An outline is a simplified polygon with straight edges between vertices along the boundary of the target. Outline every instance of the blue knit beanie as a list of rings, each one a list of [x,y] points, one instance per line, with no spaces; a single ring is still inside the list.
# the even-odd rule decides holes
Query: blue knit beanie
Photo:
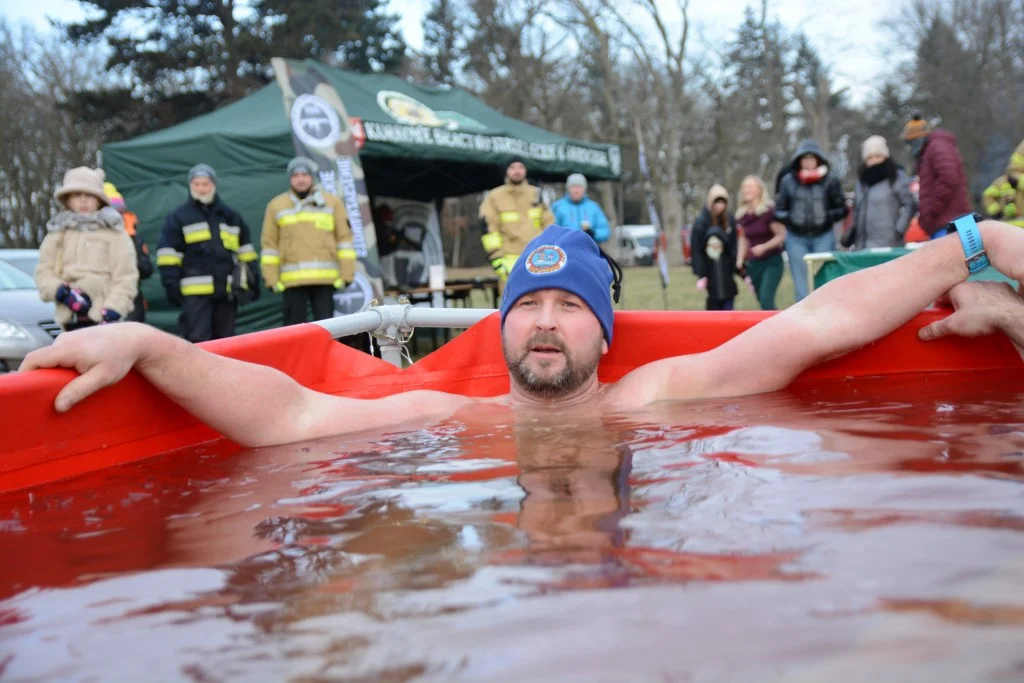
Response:
[[[503,295],[500,310],[502,328],[509,309],[524,295],[543,289],[559,289],[572,293],[584,301],[599,321],[608,345],[612,340],[613,314],[612,298],[609,289],[615,279],[611,268],[594,240],[583,231],[551,225],[527,245],[511,270]]]

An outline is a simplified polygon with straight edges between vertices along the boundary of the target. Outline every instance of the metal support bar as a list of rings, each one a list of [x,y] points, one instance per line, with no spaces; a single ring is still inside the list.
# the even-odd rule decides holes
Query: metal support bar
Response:
[[[384,360],[402,368],[402,348],[415,327],[444,328],[468,328],[494,313],[495,309],[435,308],[416,307],[406,303],[375,306],[364,312],[317,321],[313,323],[326,329],[335,338],[362,333],[370,333],[378,340]]]

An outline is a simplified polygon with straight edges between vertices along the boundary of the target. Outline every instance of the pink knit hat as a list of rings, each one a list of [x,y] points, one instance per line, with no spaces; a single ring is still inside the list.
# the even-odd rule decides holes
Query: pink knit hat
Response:
[[[67,207],[65,200],[66,196],[72,193],[81,192],[97,197],[100,202],[100,206],[108,206],[110,202],[104,190],[104,182],[105,174],[102,169],[92,169],[84,166],[71,169],[66,172],[61,186],[55,191],[54,196],[57,202],[62,206]]]

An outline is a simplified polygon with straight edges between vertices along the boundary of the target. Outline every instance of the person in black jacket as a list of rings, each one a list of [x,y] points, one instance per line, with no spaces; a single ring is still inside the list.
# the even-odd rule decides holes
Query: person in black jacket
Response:
[[[848,214],[848,210],[839,179],[830,173],[826,160],[818,144],[812,140],[805,140],[798,148],[791,161],[791,172],[782,178],[776,199],[775,216],[788,228],[785,246],[796,291],[796,302],[801,300],[808,295],[807,269],[803,258],[806,254],[832,251],[835,247],[834,225]]]
[[[707,291],[706,310],[733,310],[735,298],[738,292],[735,276],[741,273],[746,254],[740,254],[740,246],[735,219],[729,209],[729,193],[723,186],[716,184],[709,190],[705,207],[694,222],[691,237],[693,271],[698,278],[697,287]]]
[[[250,230],[241,215],[222,201],[217,193],[217,178],[213,169],[205,164],[198,164],[190,170],[188,178],[190,198],[167,216],[158,244],[157,263],[168,301],[182,309],[180,320],[183,336],[193,343],[232,336],[235,330],[235,321],[238,304],[257,299],[260,293],[257,253],[250,239]]]

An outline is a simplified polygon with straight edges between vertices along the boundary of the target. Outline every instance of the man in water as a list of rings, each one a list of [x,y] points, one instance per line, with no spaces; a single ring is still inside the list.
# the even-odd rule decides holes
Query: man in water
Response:
[[[806,368],[862,347],[892,332],[947,292],[958,311],[946,320],[921,330],[923,339],[952,334],[970,336],[1002,331],[1024,348],[1024,304],[1006,284],[966,283],[969,271],[959,236],[950,233],[896,260],[837,279],[790,308],[763,321],[711,351],[659,360],[639,367],[614,384],[599,384],[596,369],[612,340],[613,308],[609,288],[620,280],[592,239],[581,231],[551,226],[530,243],[512,270],[500,309],[503,349],[512,382],[509,395],[483,399],[432,391],[413,391],[373,400],[337,397],[308,389],[276,369],[216,355],[151,327],[131,323],[97,327],[60,336],[53,345],[28,354],[22,369],[70,367],[82,373],[59,392],[54,405],[61,413],[102,388],[114,384],[135,368],[154,386],[199,419],[237,443],[253,447],[302,441],[349,432],[378,429],[413,420],[441,419],[470,404],[485,402],[571,414],[634,410],[657,401],[741,396],[783,389]],[[1024,231],[1002,222],[982,221],[979,235],[993,267],[1014,280],[1024,280]]]

